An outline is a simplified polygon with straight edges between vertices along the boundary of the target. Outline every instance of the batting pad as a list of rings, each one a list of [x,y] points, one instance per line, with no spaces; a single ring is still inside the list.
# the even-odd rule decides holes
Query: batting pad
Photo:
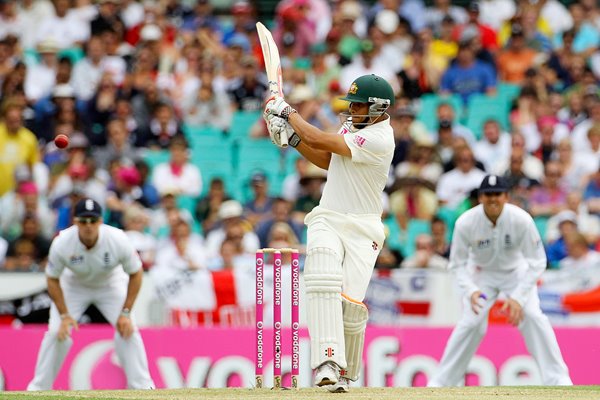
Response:
[[[328,361],[332,361],[342,368],[346,367],[344,339],[344,326],[342,316],[342,309],[341,290],[343,281],[341,260],[335,252],[328,248],[315,248],[309,250],[306,259],[304,276],[308,306],[307,320],[311,341],[311,368],[316,368],[321,364]]]
[[[368,316],[368,309],[363,303],[356,301],[342,294],[342,300],[343,318],[345,342],[345,351],[347,363],[347,367],[344,375],[350,380],[355,381],[358,379],[362,360],[362,356],[364,345],[364,339]]]

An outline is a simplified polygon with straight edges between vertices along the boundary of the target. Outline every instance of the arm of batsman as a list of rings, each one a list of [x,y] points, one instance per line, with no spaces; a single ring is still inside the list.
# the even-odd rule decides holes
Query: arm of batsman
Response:
[[[265,106],[264,114],[264,118],[267,119],[269,115],[275,115],[281,117],[287,121],[290,114],[296,112],[282,97],[276,96],[268,100]]]
[[[270,118],[268,118],[267,126],[272,143],[280,147],[284,147],[281,144],[281,136],[285,134],[288,139],[295,133],[292,127],[282,118],[274,115],[270,115]]]

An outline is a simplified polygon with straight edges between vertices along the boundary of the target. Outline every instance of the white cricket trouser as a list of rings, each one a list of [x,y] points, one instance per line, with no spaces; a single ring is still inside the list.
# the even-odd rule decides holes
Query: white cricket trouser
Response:
[[[108,321],[115,326],[126,297],[127,287],[127,281],[113,283],[97,288],[84,287],[60,280],[69,314],[76,320],[80,318],[90,304],[94,304]],[[51,390],[56,377],[72,344],[72,338],[62,341],[58,340],[57,335],[61,322],[60,316],[56,307],[53,303],[51,306],[48,330],[44,336],[38,356],[35,371],[35,376],[28,386],[27,390]],[[149,389],[155,387],[149,373],[147,359],[143,342],[140,334],[134,322],[134,332],[130,338],[124,339],[115,331],[115,350],[126,375],[129,389]]]
[[[385,239],[384,229],[379,215],[359,215],[341,214],[317,207],[304,219],[308,227],[307,240],[307,256],[304,273],[307,290],[308,322],[309,333],[311,337],[311,367],[315,368],[327,361],[335,361],[342,369],[346,367],[344,328],[341,293],[358,302],[363,302],[376,260]],[[335,284],[340,286],[336,288],[328,288],[319,296],[319,288]],[[316,282],[314,289],[310,287],[310,282]],[[328,348],[332,348],[335,353],[324,351]]]
[[[463,315],[450,336],[437,372],[427,386],[433,387],[456,386],[462,383],[469,363],[478,347],[486,332],[489,312],[500,292],[510,294],[516,287],[520,281],[524,269],[519,269],[512,271],[495,271],[483,270],[475,274],[475,280],[479,288],[487,297],[487,301],[479,300],[484,306],[477,316],[472,310],[469,296],[463,296]],[[518,327],[524,337],[527,348],[538,364],[544,385],[572,385],[567,366],[563,359],[552,327],[548,319],[541,311],[537,289],[535,286],[531,292],[529,298],[523,306],[524,319]]]

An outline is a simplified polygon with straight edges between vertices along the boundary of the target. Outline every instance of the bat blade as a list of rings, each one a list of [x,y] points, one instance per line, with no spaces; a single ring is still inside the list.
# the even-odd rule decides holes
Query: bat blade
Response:
[[[268,81],[269,91],[269,97],[278,96],[283,98],[283,89],[281,63],[278,49],[270,31],[260,22],[256,22],[256,26],[265,64],[265,68]],[[287,136],[284,134],[280,136],[282,147],[288,147]]]

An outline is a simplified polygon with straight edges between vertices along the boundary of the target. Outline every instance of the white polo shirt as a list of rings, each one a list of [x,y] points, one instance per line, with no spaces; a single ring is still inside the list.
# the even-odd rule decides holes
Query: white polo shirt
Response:
[[[386,184],[395,146],[394,141],[393,130],[388,119],[366,127],[355,132],[351,132],[343,127],[340,131],[352,153],[352,158],[333,154],[328,168],[327,179],[320,202],[320,207],[341,213],[360,214],[382,214],[382,205],[381,194]]]
[[[456,271],[459,285],[469,295],[473,293],[479,289],[468,272],[467,266],[473,266],[482,270],[511,271],[524,266],[528,267],[526,274],[513,292],[508,295],[523,305],[537,281],[545,269],[547,263],[544,248],[539,233],[531,216],[524,210],[512,204],[505,204],[495,226],[486,216],[482,204],[474,207],[462,214],[456,222],[451,248],[449,269]]]
[[[127,274],[136,273],[142,266],[142,262],[127,236],[122,230],[103,224],[99,227],[99,239],[93,248],[89,249],[79,240],[78,227],[74,225],[60,232],[58,236],[53,240],[49,254],[49,259],[46,269],[46,276],[58,279],[62,275],[63,282],[91,287],[100,287],[127,280]]]

